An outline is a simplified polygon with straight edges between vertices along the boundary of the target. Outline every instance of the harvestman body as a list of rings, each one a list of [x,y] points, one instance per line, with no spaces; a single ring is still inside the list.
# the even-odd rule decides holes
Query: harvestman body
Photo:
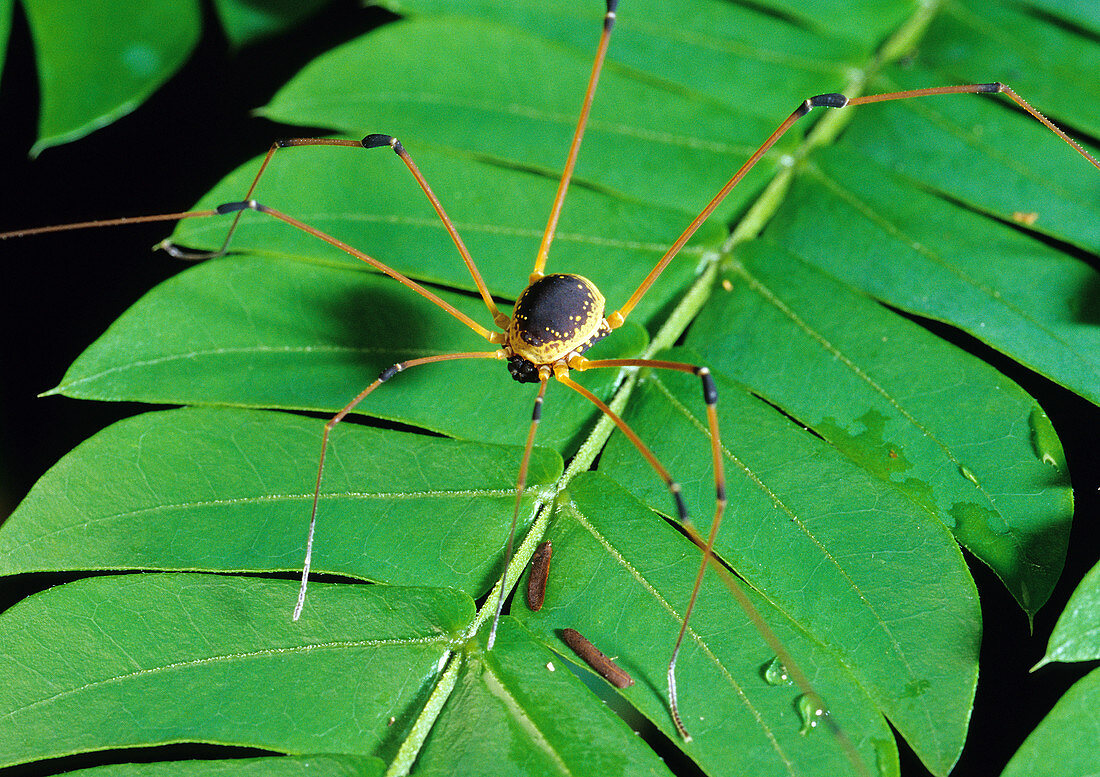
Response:
[[[1003,83],[947,86],[849,98],[840,94],[821,94],[803,101],[758,148],[673,243],[625,303],[608,316],[602,294],[591,281],[576,274],[544,274],[547,257],[578,154],[615,19],[617,0],[607,0],[607,13],[576,129],[528,286],[521,292],[510,317],[498,310],[470,254],[439,201],[401,143],[390,135],[372,134],[359,141],[302,137],[274,142],[243,199],[209,210],[69,224],[0,234],[4,238],[91,227],[237,214],[219,251],[193,254],[167,243],[161,245],[174,256],[198,260],[224,254],[243,210],[254,210],[284,222],[355,257],[428,299],[498,348],[494,350],[439,355],[408,360],[389,367],[326,424],[322,438],[302,581],[294,618],[299,618],[304,604],[328,438],[333,427],[383,383],[404,370],[430,363],[469,359],[502,359],[516,382],[540,384],[517,480],[515,507],[505,560],[505,571],[511,556],[517,517],[545,392],[551,378],[584,396],[613,421],[666,484],[686,533],[702,550],[701,562],[668,667],[668,707],[679,733],[686,739],[691,739],[679,716],[676,688],[676,660],[706,568],[709,564],[721,575],[807,697],[819,699],[786,650],[758,616],[725,567],[713,560],[713,546],[726,503],[714,382],[706,367],[675,362],[643,359],[588,360],[583,354],[596,342],[621,326],[649,288],[730,191],[797,120],[815,108],[842,108],[861,104],[947,94],[1002,93],[1100,169],[1100,162]],[[370,148],[388,147],[402,159],[431,203],[459,251],[498,330],[489,330],[449,304],[425,287],[342,241],[253,199],[254,190],[275,153],[283,148],[322,145]],[[570,377],[570,370],[645,367],[695,374],[701,381],[711,443],[716,504],[708,537],[704,538],[691,526],[679,485],[644,443],[610,407]],[[831,724],[858,772],[865,772],[863,764],[835,724]],[[509,581],[502,577],[496,615],[500,614]],[[488,642],[491,649],[497,627],[495,621]]]

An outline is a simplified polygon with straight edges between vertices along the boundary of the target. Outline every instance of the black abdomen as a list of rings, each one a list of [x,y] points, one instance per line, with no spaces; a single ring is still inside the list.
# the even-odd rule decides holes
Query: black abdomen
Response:
[[[540,278],[527,287],[516,302],[508,332],[508,343],[515,356],[536,366],[549,365],[573,352],[581,352],[609,331],[603,328],[605,299],[593,283],[582,276],[570,274],[552,274]]]

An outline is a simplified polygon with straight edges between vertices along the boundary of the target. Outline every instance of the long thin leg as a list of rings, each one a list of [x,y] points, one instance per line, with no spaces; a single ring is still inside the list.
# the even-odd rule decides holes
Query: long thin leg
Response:
[[[243,199],[250,200],[275,153],[282,148],[301,146],[329,146],[362,147],[360,142],[343,139],[315,138],[294,138],[274,141],[265,156]],[[195,252],[181,249],[167,238],[156,246],[173,257],[188,261],[200,261],[219,257],[225,254],[242,216],[242,212],[237,212],[219,249],[212,251]]]
[[[428,198],[441,221],[451,237],[471,275],[484,302],[497,325],[503,329],[507,327],[510,318],[498,309],[473,259],[453,223],[444,210],[442,205],[413,161],[399,140],[391,136],[380,134],[373,134],[365,137],[362,141],[363,147],[368,148],[388,146],[398,155],[408,168],[422,190]]]
[[[863,96],[850,99],[846,104],[850,106],[942,94],[978,93],[1003,93],[1024,110],[1054,133],[1096,167],[1100,170],[1100,161],[1086,150],[1077,142],[1024,99],[1010,87],[1000,82],[993,83],[929,88]]]
[[[499,359],[504,358],[503,350],[490,352],[471,352],[440,355],[418,358],[395,364],[383,371],[376,380],[368,386],[326,423],[322,437],[321,447],[307,539],[301,584],[298,598],[293,615],[293,620],[297,621],[301,614],[305,600],[308,578],[310,570],[317,511],[329,438],[333,428],[376,389],[395,375],[412,367],[434,363],[464,359]]]
[[[537,428],[541,420],[542,408],[547,385],[547,377],[540,380],[540,388],[535,400],[531,422],[521,461],[516,487],[516,494],[512,519],[504,557],[504,568],[500,585],[500,590],[492,627],[487,642],[487,649],[491,649],[494,643],[507,587],[507,573],[512,557],[516,529],[521,500],[526,484],[530,458]]]
[[[604,19],[603,29],[578,121],[571,144],[565,167],[563,171],[536,259],[533,271],[530,278],[532,282],[543,275],[550,245],[554,237],[567,190],[571,179],[605,57],[615,19],[618,0],[607,0],[607,9]]]
[[[850,99],[841,94],[833,93],[817,95],[806,100],[795,109],[748,159],[674,242],[623,306],[606,318],[613,329],[619,327],[670,262],[729,193],[796,121],[816,107],[838,108],[873,103],[948,94],[986,94],[1003,93],[1069,145],[1100,170],[1100,161],[1034,108],[1007,85],[996,82],[992,83],[949,86],[869,95]]]
[[[217,210],[199,210],[183,212],[132,217],[124,217],[31,228],[0,233],[0,240],[25,237],[83,229],[118,226],[134,224],[167,221],[177,221],[189,218],[211,217],[218,215]]]
[[[692,527],[679,487],[649,449],[641,441],[629,426],[593,395],[566,377],[558,375],[558,379],[577,389],[597,405],[619,427],[662,478],[675,497],[680,521],[704,552],[673,650],[668,669],[668,688],[671,713],[678,731],[686,741],[692,740],[679,715],[675,672],[676,662],[698,594],[706,568],[713,557],[713,546],[724,512],[727,501],[717,413],[717,389],[708,368],[676,362],[640,359],[586,360],[582,356],[570,360],[570,368],[580,371],[596,368],[638,366],[677,371],[695,375],[701,379],[711,441],[716,503],[708,538],[703,543]]]
[[[126,217],[33,228],[0,233],[0,240],[82,229],[164,221],[177,221],[189,218],[202,218],[241,212],[250,209],[272,216],[337,248],[382,272],[438,306],[491,343],[498,344],[505,342],[503,333],[488,330],[423,286],[365,253],[301,221],[281,212],[263,205],[253,199],[239,202],[226,203],[213,210],[202,210],[134,217]]]
[[[269,149],[242,200],[251,200],[262,176],[277,151],[286,148],[316,146],[333,146],[366,149],[389,147],[401,158],[428,199],[456,246],[481,296],[496,324],[502,328],[507,327],[508,319],[497,307],[472,257],[441,203],[408,153],[396,138],[382,134],[370,134],[360,141],[326,138],[294,138],[275,141]],[[166,239],[158,246],[174,257],[189,260],[203,260],[217,257],[225,254],[242,215],[239,211],[230,226],[222,245],[218,250],[210,252],[191,252],[182,250]]]
[[[717,414],[717,390],[708,368],[683,363],[642,359],[621,359],[589,360],[576,356],[568,365],[579,371],[600,368],[643,367],[672,370],[696,375],[701,378],[711,443],[716,499],[716,507],[708,536],[704,539],[685,516],[681,515],[681,525],[687,535],[702,552],[701,561],[668,667],[669,704],[673,719],[678,731],[687,742],[692,738],[684,726],[678,710],[675,671],[677,659],[707,566],[714,569],[802,692],[808,696],[820,698],[783,643],[761,616],[735,577],[714,555],[713,547],[727,501]],[[569,381],[610,417],[667,483],[671,480],[650,451],[627,424],[596,398],[578,385]],[[825,718],[826,723],[836,738],[853,767],[853,774],[864,775],[868,772],[854,745],[833,718]],[[682,503],[677,486],[675,491],[678,507]]]
[[[250,209],[273,217],[321,240],[377,269],[438,306],[491,343],[497,344],[504,343],[504,333],[490,331],[425,287],[356,248],[293,217],[253,200],[223,204],[216,209],[216,213],[221,215]]]

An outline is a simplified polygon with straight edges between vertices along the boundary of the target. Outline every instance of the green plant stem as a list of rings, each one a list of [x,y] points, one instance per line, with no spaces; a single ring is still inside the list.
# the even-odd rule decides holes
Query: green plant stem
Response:
[[[703,266],[695,281],[654,337],[642,356],[650,359],[657,353],[672,346],[685,331],[711,296],[716,276],[721,265],[732,260],[732,252],[739,243],[755,238],[782,204],[797,164],[815,148],[833,142],[851,119],[852,110],[828,110],[789,157],[789,161],[764,189],[733,229],[720,251],[703,256]],[[849,97],[860,95],[873,74],[910,50],[919,42],[939,7],[939,0],[927,0],[886,42],[869,65],[853,74],[844,90]],[[557,484],[557,494],[563,493],[576,475],[589,469],[616,427],[609,417],[603,415],[581,445]],[[547,502],[509,564],[507,576],[513,587],[545,534],[553,506]],[[624,368],[622,383],[609,405],[614,412],[621,414],[637,383],[639,368]],[[499,582],[479,612],[470,630],[471,636],[493,615]]]
[[[435,688],[386,772],[384,777],[403,777],[409,774],[423,744],[435,723],[457,682],[458,673],[463,663],[463,654],[452,651],[446,651],[441,658],[441,662],[447,661],[447,667],[440,676]]]
[[[796,167],[814,148],[832,143],[851,119],[852,110],[829,110],[807,134],[803,141],[784,161],[784,168],[777,173],[733,228],[719,251],[704,255],[702,267],[692,285],[643,352],[643,358],[649,358],[674,345],[710,298],[720,266],[733,261],[733,251],[738,244],[756,238],[783,203]],[[940,0],[926,0],[884,45],[867,68],[854,72],[843,92],[851,98],[860,95],[875,73],[913,48],[923,35],[940,5]],[[509,563],[506,576],[494,586],[464,636],[469,640],[493,617],[503,579],[514,589],[548,527],[558,501],[541,496],[542,508]],[[460,660],[454,656],[387,775],[406,775],[424,739],[455,684]],[[558,481],[553,497],[564,498],[569,484],[577,474],[588,471],[616,426],[606,414],[599,419]],[[624,368],[622,381],[609,405],[615,413],[621,414],[637,384],[639,368]]]

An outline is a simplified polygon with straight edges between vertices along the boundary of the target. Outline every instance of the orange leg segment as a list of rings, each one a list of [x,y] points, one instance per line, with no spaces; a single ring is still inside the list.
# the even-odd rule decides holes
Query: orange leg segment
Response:
[[[704,552],[681,623],[668,668],[668,692],[670,709],[676,728],[685,741],[691,740],[679,713],[675,670],[678,656],[707,566],[712,562],[714,541],[722,519],[727,501],[717,413],[717,389],[708,368],[676,362],[640,359],[587,360],[582,357],[576,357],[570,361],[569,367],[581,371],[596,368],[646,367],[672,370],[696,375],[701,379],[711,442],[716,504],[708,537],[704,542],[691,524],[680,486],[626,422],[597,397],[567,376],[565,368],[555,371],[556,378],[591,401],[616,424],[662,479],[674,497],[680,522],[689,535]]]
[[[325,424],[322,440],[308,532],[303,570],[298,599],[293,614],[293,620],[298,621],[304,605],[310,568],[318,505],[329,438],[333,428],[376,389],[395,375],[412,367],[439,362],[467,359],[497,359],[505,357],[502,351],[447,354],[418,358],[395,364],[383,371],[378,378],[369,385]]]
[[[988,94],[1003,93],[1030,115],[1049,129],[1092,164],[1100,170],[1100,162],[1056,125],[1036,110],[1007,85],[997,82],[993,83],[947,86],[863,96],[850,99],[843,94],[833,93],[817,95],[802,102],[777,128],[737,171],[673,243],[623,306],[606,318],[612,328],[618,328],[671,261],[730,192],[759,161],[770,148],[785,134],[796,121],[818,107],[834,108],[947,94]]]
[[[544,378],[540,383],[540,387],[535,400],[531,421],[521,461],[520,469],[517,479],[514,509],[504,557],[505,561],[494,619],[487,641],[487,650],[493,647],[507,589],[507,572],[511,562],[521,500],[526,484],[530,459],[537,428],[541,420],[543,403],[548,381]]]

